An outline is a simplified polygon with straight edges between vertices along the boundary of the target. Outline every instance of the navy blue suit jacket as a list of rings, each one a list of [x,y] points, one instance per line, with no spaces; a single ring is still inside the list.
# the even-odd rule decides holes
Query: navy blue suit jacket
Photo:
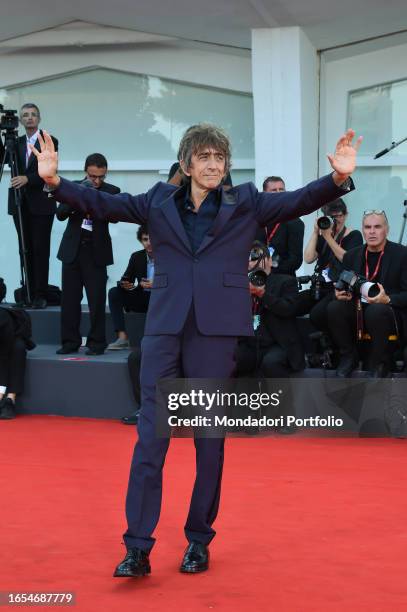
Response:
[[[246,183],[223,192],[219,213],[197,252],[193,253],[174,199],[185,194],[184,188],[160,182],[145,194],[133,196],[129,194],[110,195],[94,189],[90,189],[63,179],[54,193],[56,199],[84,213],[90,213],[93,219],[102,219],[147,224],[154,254],[155,272],[145,331],[145,335],[178,334],[182,330],[192,303],[194,307],[198,329],[203,335],[226,336],[252,336],[251,303],[247,273],[249,254],[258,226],[270,225],[309,213],[345,194],[343,190],[336,186],[330,174],[292,192],[270,193],[258,192],[253,183]]]

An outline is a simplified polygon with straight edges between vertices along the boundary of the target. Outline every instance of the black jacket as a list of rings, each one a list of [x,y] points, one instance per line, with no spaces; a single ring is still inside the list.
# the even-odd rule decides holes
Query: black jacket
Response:
[[[52,197],[48,197],[48,193],[43,192],[44,182],[40,177],[38,173],[38,164],[37,159],[33,153],[29,156],[27,168],[25,164],[26,156],[26,137],[25,135],[18,138],[17,157],[18,171],[19,175],[25,175],[28,179],[27,185],[21,189],[22,201],[22,205],[27,207],[31,214],[36,215],[54,215],[56,208],[56,202]],[[8,214],[13,215],[17,213],[14,190],[10,188],[8,199]],[[51,135],[56,150],[58,150],[58,140]],[[34,146],[39,150],[40,146],[37,140]],[[40,130],[41,136],[44,133]]]
[[[269,243],[267,237],[273,228],[260,228],[256,235],[256,239],[274,248],[273,259],[273,271],[274,273],[295,275],[296,270],[300,269],[303,259],[303,248],[304,224],[301,219],[293,219],[293,220],[281,223]]]
[[[259,300],[260,308],[260,320],[259,335],[271,336],[272,340],[276,342],[281,348],[285,349],[292,369],[296,371],[302,370],[305,366],[304,355],[300,336],[296,323],[296,315],[298,296],[298,289],[296,280],[291,275],[271,274],[267,278],[265,295]]]
[[[69,264],[74,261],[79,251],[82,233],[81,227],[84,216],[73,210],[68,204],[59,204],[56,214],[59,220],[63,221],[69,218],[68,224],[61,241],[57,256],[63,263]],[[106,266],[113,264],[113,256],[111,240],[109,232],[109,222],[101,220],[93,220],[92,230],[89,234],[91,235],[93,255],[94,261],[97,266]],[[110,194],[116,194],[120,193],[120,189],[113,185],[103,182],[99,189]]]
[[[147,277],[147,255],[145,249],[132,253],[132,254],[129,260],[128,265],[123,275],[127,279],[133,284],[137,278],[139,284],[142,279]],[[136,289],[138,290],[145,291],[138,285]]]
[[[32,332],[31,319],[28,313],[23,309],[15,307],[0,306],[0,308],[8,312],[12,320],[14,328],[15,337],[20,338],[24,341],[26,346],[27,350],[32,350],[36,345],[32,339]]]
[[[387,240],[385,247],[383,257],[378,274],[374,281],[382,284],[386,292],[390,296],[392,306],[399,315],[403,325],[403,335],[406,339],[407,329],[407,247],[398,244]],[[344,256],[342,264],[342,270],[351,270],[365,276],[365,261],[366,244],[346,252]]]

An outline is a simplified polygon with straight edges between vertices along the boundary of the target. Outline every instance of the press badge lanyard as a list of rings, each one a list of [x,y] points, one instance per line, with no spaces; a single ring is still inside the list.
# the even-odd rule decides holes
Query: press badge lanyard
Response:
[[[267,245],[268,245],[272,239],[279,228],[281,224],[282,223],[277,223],[268,235],[266,229]]]
[[[373,273],[371,276],[369,275],[368,258],[368,250],[366,247],[365,256],[365,275],[368,281],[373,281],[377,275],[380,268],[381,262],[382,259],[384,254],[384,250],[380,252],[380,255]]]

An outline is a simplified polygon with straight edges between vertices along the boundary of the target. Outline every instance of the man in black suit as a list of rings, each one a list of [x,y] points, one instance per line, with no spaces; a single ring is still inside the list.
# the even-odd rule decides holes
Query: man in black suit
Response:
[[[20,120],[27,134],[18,138],[17,161],[19,174],[11,179],[11,189],[9,190],[8,213],[13,216],[19,240],[20,257],[22,257],[21,235],[15,199],[15,193],[13,188],[20,189],[22,198],[21,207],[23,229],[26,246],[27,276],[29,284],[33,308],[45,308],[47,304],[47,293],[49,269],[50,241],[56,206],[55,200],[43,191],[44,182],[38,174],[38,167],[37,158],[30,152],[29,143],[39,150],[38,134],[42,134],[39,125],[41,119],[39,107],[32,103],[26,103],[20,109]],[[52,137],[56,151],[58,148],[58,140]]]
[[[127,268],[117,286],[110,289],[108,294],[109,306],[114,324],[114,328],[118,335],[117,340],[108,345],[108,350],[118,350],[130,348],[127,334],[125,328],[124,313],[124,309],[142,313],[147,312],[154,273],[154,263],[151,243],[149,237],[148,230],[146,225],[141,225],[137,232],[137,237],[143,247],[142,250],[132,253]]]
[[[296,313],[298,297],[298,288],[295,280],[291,275],[271,274],[272,266],[272,259],[269,255],[267,249],[256,242],[254,246],[263,255],[260,265],[255,261],[249,262],[249,269],[255,264],[267,274],[266,284],[258,287],[250,283],[250,292],[252,296],[252,302],[254,337],[244,337],[239,339],[236,357],[236,376],[246,376],[257,372],[265,378],[284,378],[296,371],[302,370],[305,365],[301,341],[296,325]]]
[[[377,283],[381,291],[373,297],[362,298],[361,304],[362,308],[359,312],[363,317],[364,328],[371,338],[369,350],[368,367],[376,377],[385,377],[390,367],[389,336],[395,334],[400,337],[407,329],[407,248],[386,239],[389,229],[385,211],[372,210],[364,212],[362,228],[365,244],[345,252],[342,265],[343,270],[351,270],[365,277],[370,282]],[[327,312],[329,329],[332,337],[340,352],[340,361],[336,374],[341,377],[349,376],[358,363],[358,356],[356,343],[358,335],[362,333],[361,317],[357,317],[358,300],[350,292],[335,289],[335,300],[328,305]]]
[[[57,256],[62,262],[61,338],[62,345],[57,354],[67,354],[77,352],[81,344],[80,324],[81,314],[81,303],[84,287],[87,295],[91,324],[87,339],[87,355],[102,355],[106,347],[105,318],[107,267],[113,263],[112,245],[108,227],[108,221],[92,219],[90,215],[84,215],[74,210],[68,204],[60,204],[57,210],[57,218],[62,221],[69,219],[68,224],[63,236]],[[107,173],[107,160],[103,155],[96,153],[88,156],[85,162],[86,177],[80,182],[88,187],[112,194],[121,193],[119,188],[104,181]]]
[[[275,273],[295,276],[296,271],[302,266],[303,256],[304,222],[299,218],[281,223],[277,223],[270,227],[261,228],[257,234],[256,238],[267,245],[272,256],[273,266],[273,272]],[[265,179],[263,183],[263,192],[277,193],[286,191],[285,182],[280,176],[270,176]]]

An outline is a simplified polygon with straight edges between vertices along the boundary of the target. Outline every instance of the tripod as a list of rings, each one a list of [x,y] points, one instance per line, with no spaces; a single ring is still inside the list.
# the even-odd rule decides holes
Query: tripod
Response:
[[[31,305],[31,290],[29,277],[27,272],[28,268],[27,263],[27,250],[24,232],[22,216],[22,200],[21,189],[13,187],[14,197],[17,213],[19,230],[20,250],[20,270],[21,278],[20,283],[22,287],[26,286],[26,301]],[[0,182],[2,178],[4,167],[6,160],[11,170],[11,177],[13,178],[19,175],[17,153],[18,133],[17,129],[7,127],[4,133],[5,140],[4,145],[4,154],[0,169]]]
[[[404,235],[407,217],[407,200],[404,200],[404,207],[403,220],[399,238],[399,244],[402,244]]]

